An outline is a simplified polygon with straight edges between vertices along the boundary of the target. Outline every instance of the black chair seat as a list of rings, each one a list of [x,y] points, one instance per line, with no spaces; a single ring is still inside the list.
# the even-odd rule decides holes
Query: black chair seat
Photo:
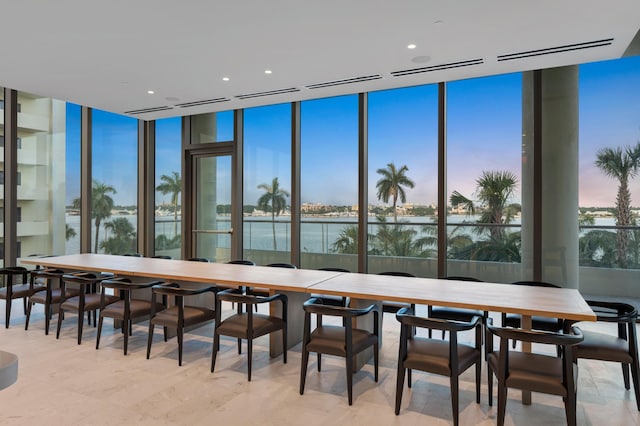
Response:
[[[242,313],[224,320],[217,330],[219,334],[238,338],[247,339],[249,335],[249,313]],[[253,314],[253,337],[258,337],[284,328],[284,322],[281,318],[258,314]]]
[[[29,297],[32,291],[29,284],[21,284],[17,285],[13,285],[12,294],[14,299],[19,298]],[[0,288],[0,299],[6,299],[7,293],[7,288]],[[46,288],[43,286],[35,286],[33,292],[38,292]]]
[[[46,293],[42,292],[39,292],[30,297],[30,301],[33,303],[46,304]],[[59,303],[62,294],[60,289],[51,289],[51,303],[55,304]],[[79,289],[66,289],[65,294],[67,299],[78,295]]]
[[[531,391],[557,395],[566,397],[566,388],[563,383],[563,360],[555,356],[551,356],[532,353],[515,352],[511,352],[509,356],[509,374],[506,378],[506,386],[511,388],[526,389]],[[498,371],[498,361],[499,357],[497,353],[493,352],[487,356],[487,361],[493,371]],[[574,375],[578,375],[576,369]]]
[[[307,346],[307,350],[311,352],[324,353],[332,355],[345,357],[347,353],[346,336],[346,332],[345,327],[324,325],[317,328],[311,333],[311,339]],[[377,336],[365,330],[357,329],[352,329],[352,344],[354,353],[358,353],[377,342]]]
[[[100,307],[100,294],[94,293],[84,295],[84,308],[82,312],[92,311]],[[77,312],[81,309],[80,306],[80,302],[81,296],[74,296],[68,299],[67,299],[61,304],[61,308],[66,311],[72,311]],[[119,300],[119,297],[110,295],[107,298],[107,303],[113,303]]]
[[[121,320],[125,319],[125,300],[118,300],[114,303],[108,304],[101,312],[101,316]],[[130,317],[134,318],[150,314],[151,308],[151,301],[147,300],[132,299],[130,302]],[[157,302],[155,304],[155,310],[160,311],[164,309],[164,305]]]
[[[633,357],[629,352],[628,341],[616,336],[590,331],[583,331],[584,337],[584,341],[575,348],[575,353],[578,358],[601,360],[605,359],[612,362],[619,362],[629,364],[633,363]]]
[[[189,326],[203,322],[213,320],[215,319],[215,311],[212,309],[204,307],[192,306],[184,306],[184,326]],[[156,313],[152,320],[153,324],[171,327],[177,327],[179,323],[179,307],[173,306]]]
[[[414,337],[408,341],[407,356],[404,362],[404,367],[410,369],[416,369],[446,376],[450,376],[452,372],[452,366],[451,366],[449,342],[445,341],[418,337]],[[464,344],[457,344],[457,350],[458,360],[457,371],[464,371],[478,361],[478,351],[475,347]]]

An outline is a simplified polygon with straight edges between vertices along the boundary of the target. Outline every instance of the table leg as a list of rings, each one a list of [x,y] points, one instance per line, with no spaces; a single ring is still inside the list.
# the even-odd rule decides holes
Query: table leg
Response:
[[[529,331],[532,327],[532,317],[529,315],[523,315],[521,321],[521,328]],[[531,405],[531,392],[523,390],[522,393],[522,403],[525,405]],[[522,346],[522,352],[531,352],[531,342],[521,342]]]

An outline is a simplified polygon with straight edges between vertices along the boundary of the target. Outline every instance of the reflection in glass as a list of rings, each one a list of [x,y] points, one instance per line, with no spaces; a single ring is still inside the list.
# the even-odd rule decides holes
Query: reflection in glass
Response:
[[[234,120],[233,111],[224,111],[222,112],[215,112],[195,115],[191,116],[191,143],[197,144],[234,141],[234,133],[233,128]]]

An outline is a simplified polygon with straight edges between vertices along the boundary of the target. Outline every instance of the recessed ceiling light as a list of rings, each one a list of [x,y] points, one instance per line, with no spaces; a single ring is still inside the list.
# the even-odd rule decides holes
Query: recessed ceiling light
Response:
[[[223,77],[222,80],[225,81],[229,81],[230,80],[229,77]]]
[[[406,47],[409,49],[415,49],[416,47],[416,45],[414,44],[410,44]]]
[[[152,90],[148,90],[147,93],[149,94],[153,94],[156,93]]]
[[[272,74],[272,71],[268,69],[263,72],[266,74]]]

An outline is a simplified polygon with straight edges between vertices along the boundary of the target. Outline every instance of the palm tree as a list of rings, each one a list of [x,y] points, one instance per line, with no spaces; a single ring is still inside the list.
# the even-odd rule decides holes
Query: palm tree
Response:
[[[619,183],[616,200],[616,209],[615,213],[616,221],[616,226],[631,226],[633,218],[631,210],[631,195],[629,189],[629,180],[636,176],[640,163],[640,142],[633,147],[629,146],[622,148],[602,148],[597,153],[597,158],[595,164],[606,176],[618,179]],[[627,229],[618,229],[617,234],[617,259],[619,268],[626,268],[628,264],[627,259],[627,250],[631,232]]]
[[[333,250],[338,253],[347,254],[358,254],[358,229],[357,225],[350,225],[345,227],[341,230],[337,239],[333,243]]]
[[[112,209],[114,208],[114,202],[109,194],[115,194],[118,192],[111,186],[105,184],[93,179],[92,186],[92,212],[91,210],[92,217],[95,221],[96,233],[95,240],[94,253],[98,253],[98,243],[99,231],[102,220],[110,217]]]
[[[177,219],[178,211],[178,200],[182,189],[182,185],[181,178],[178,172],[173,171],[171,176],[163,174],[160,179],[163,183],[159,184],[156,188],[156,190],[161,192],[164,195],[171,194],[171,202],[174,208],[174,236],[177,236],[177,229],[178,223]]]
[[[404,165],[398,170],[393,162],[387,164],[387,168],[380,168],[375,172],[383,176],[376,182],[377,194],[377,198],[385,203],[387,203],[391,197],[393,207],[394,219],[397,223],[397,213],[396,208],[398,197],[402,203],[406,203],[406,195],[404,187],[413,188],[415,184],[412,180],[408,178],[405,174],[408,170],[408,166]]]
[[[69,224],[65,224],[65,240],[68,241],[68,240],[77,236],[77,234],[74,228],[72,228]]]
[[[275,223],[275,217],[279,215],[286,207],[286,199],[289,195],[289,192],[279,187],[278,177],[274,177],[272,181],[271,185],[264,183],[257,186],[257,188],[265,191],[265,193],[259,197],[257,204],[261,210],[267,211],[270,205],[272,215],[273,243],[274,251],[278,250],[277,249]]]
[[[99,245],[106,253],[113,254],[122,254],[135,251],[135,245],[136,233],[132,224],[126,218],[120,217],[104,223],[105,230],[111,232],[113,236],[106,239]]]
[[[507,171],[483,171],[481,177],[476,180],[477,187],[476,194],[478,200],[483,207],[478,223],[503,225],[501,224],[508,224],[516,213],[520,210],[520,206],[516,204],[508,204],[511,197],[517,184],[517,178],[514,173]],[[476,207],[472,200],[464,196],[457,191],[453,191],[450,200],[451,205],[456,207],[462,203],[469,214],[474,214]],[[492,240],[500,240],[504,235],[504,230],[499,227],[490,227],[489,230]],[[479,227],[480,231],[485,230]]]

